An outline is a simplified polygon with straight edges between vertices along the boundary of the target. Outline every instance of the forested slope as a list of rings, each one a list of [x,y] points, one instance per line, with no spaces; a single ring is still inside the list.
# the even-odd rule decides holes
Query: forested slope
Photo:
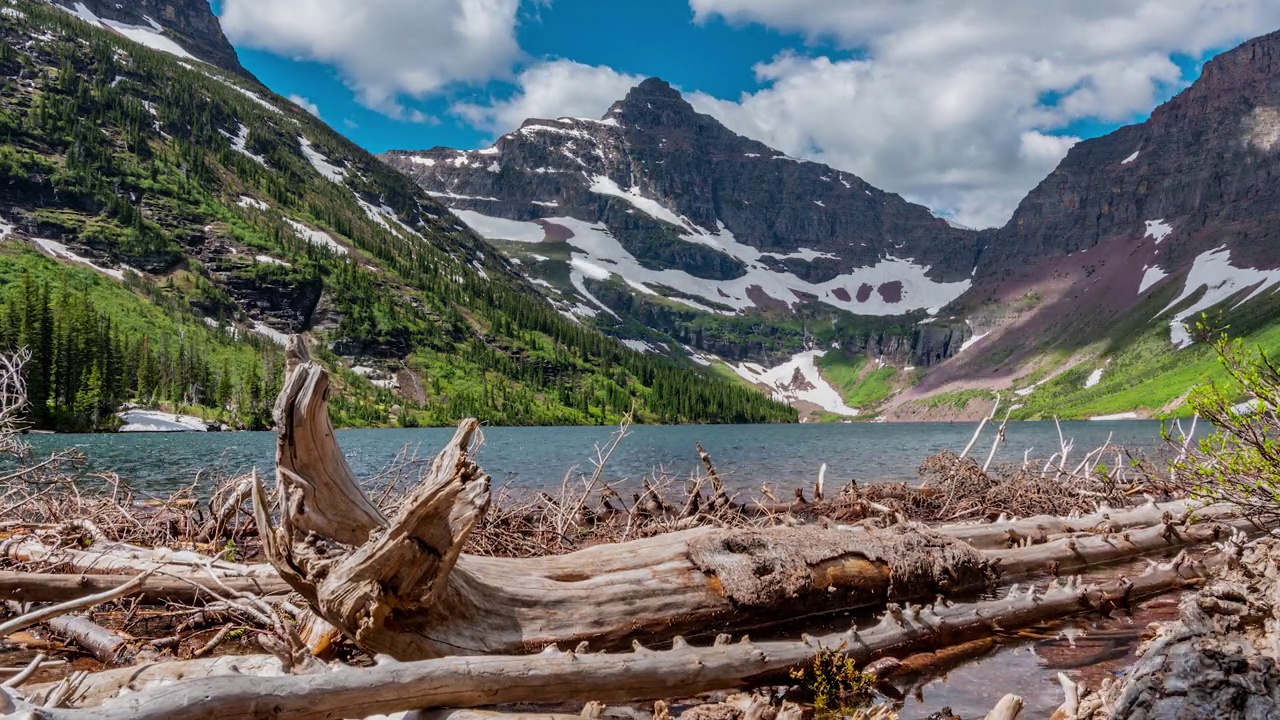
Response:
[[[305,332],[342,381],[335,408],[344,424],[448,424],[468,414],[496,424],[611,423],[630,410],[643,422],[786,421],[795,413],[750,390],[662,358],[637,353],[557,312],[455,217],[407,180],[281,97],[219,68],[150,49],[43,2],[18,1],[0,10],[0,222],[0,306],[5,314],[2,346],[29,348],[34,420],[46,426],[89,428],[111,423],[111,407],[123,401],[186,405],[236,426],[261,427],[279,370],[279,344],[286,333]]]

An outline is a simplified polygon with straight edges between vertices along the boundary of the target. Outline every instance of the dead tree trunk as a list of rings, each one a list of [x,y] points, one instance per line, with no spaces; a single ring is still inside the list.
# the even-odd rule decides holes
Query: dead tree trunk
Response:
[[[923,598],[986,584],[987,560],[964,543],[927,531],[844,532],[805,528],[758,530],[695,529],[617,545],[594,547],[568,556],[516,559],[470,556],[460,553],[469,533],[489,505],[489,478],[469,455],[477,422],[465,420],[396,517],[388,519],[364,496],[336,443],[327,411],[329,376],[296,342],[290,346],[292,368],[275,408],[280,516],[278,526],[268,515],[261,485],[255,488],[255,509],[267,556],[284,580],[305,596],[319,614],[367,650],[406,660],[462,654],[518,653],[538,650],[550,643],[589,642],[599,649],[617,647],[631,637],[710,633],[746,622],[776,620],[778,615],[882,604],[886,600]]]
[[[873,658],[934,648],[1089,610],[1109,611],[1144,596],[1183,586],[1198,579],[1202,570],[1179,559],[1131,580],[1123,580],[1106,587],[1054,584],[1044,591],[1011,592],[1008,597],[969,605],[892,606],[873,626],[798,641],[730,642],[723,638],[709,646],[694,647],[677,638],[669,650],[656,651],[637,646],[631,653],[612,654],[548,649],[537,656],[497,656],[478,658],[448,658],[410,662],[385,661],[375,667],[296,676],[260,677],[240,673],[205,676],[193,660],[182,669],[185,680],[120,696],[97,707],[75,710],[14,705],[37,720],[137,720],[217,717],[224,720],[270,717],[314,720],[356,717],[418,709],[479,707],[512,703],[543,703],[590,699],[608,703],[672,697],[755,684],[810,660],[817,649],[840,647],[862,667]],[[36,687],[32,699],[45,689]]]

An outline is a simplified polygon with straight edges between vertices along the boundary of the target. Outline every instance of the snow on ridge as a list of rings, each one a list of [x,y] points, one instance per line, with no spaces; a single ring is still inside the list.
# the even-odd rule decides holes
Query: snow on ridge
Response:
[[[423,165],[429,167],[433,167],[437,161],[433,158],[418,156],[410,156],[409,159],[412,163]]]
[[[275,258],[267,255],[256,255],[254,257],[256,261],[260,263],[277,265],[285,267],[291,267],[290,263]]]
[[[501,199],[494,197],[487,197],[471,196],[456,194],[449,192],[443,192],[426,190],[425,193],[429,196],[437,198],[478,201],[502,202]]]
[[[1163,219],[1149,220],[1145,222],[1146,229],[1143,237],[1150,237],[1154,238],[1157,245],[1172,232],[1172,228]]]
[[[622,198],[638,209],[654,218],[682,228],[687,228],[689,224],[687,220],[677,215],[657,201],[642,195],[639,186],[633,186],[627,190],[622,190],[615,181],[603,175],[598,175],[591,178],[592,184],[589,189],[590,192]]]
[[[648,354],[655,354],[659,351],[647,342],[642,340],[626,339],[621,339],[620,343],[635,351]]]
[[[225,131],[219,129],[219,133],[228,138],[231,142],[233,149],[255,161],[264,167],[268,166],[264,157],[250,152],[247,148],[247,143],[249,131],[248,127],[242,123],[238,125],[237,135],[233,136]]]
[[[269,209],[269,204],[261,200],[245,195],[241,195],[237,203],[238,206],[246,208],[253,208],[264,211]]]
[[[203,62],[165,34],[162,27],[149,17],[144,16],[150,26],[139,26],[101,18],[94,13],[82,2],[75,3],[74,9],[65,7],[55,2],[53,6],[81,19],[90,24],[112,31],[132,41],[152,49],[186,59]]]
[[[1200,299],[1171,318],[1170,325],[1171,341],[1177,348],[1185,348],[1194,343],[1185,324],[1186,320],[1252,287],[1250,293],[1234,305],[1234,309],[1252,300],[1280,282],[1280,269],[1268,270],[1234,267],[1230,262],[1230,250],[1223,246],[1197,256],[1187,276],[1182,293],[1158,313],[1157,317],[1173,309],[1203,287],[1207,290]]]
[[[1163,279],[1169,274],[1157,266],[1148,266],[1144,268],[1144,273],[1138,290],[1139,294],[1146,292],[1146,290],[1153,286]]]
[[[328,248],[340,255],[348,255],[349,251],[346,247],[340,244],[329,234],[323,231],[312,229],[301,223],[286,217],[284,221],[293,228],[298,237],[314,245]]]
[[[820,258],[835,259],[839,259],[839,256],[829,253],[814,250],[807,248],[798,248],[796,251],[785,254],[770,252],[759,253],[761,257],[771,257],[784,260],[787,259],[799,259],[807,261],[812,261]]]
[[[302,136],[298,137],[301,151],[312,166],[325,178],[335,183],[342,184],[345,178],[346,170],[333,164],[322,154],[314,149],[310,141]]]
[[[738,242],[722,223],[717,233],[691,228],[683,221],[676,224],[691,233],[680,236],[684,241],[705,245],[742,261],[748,270],[742,277],[725,281],[704,280],[679,269],[656,270],[645,267],[610,234],[605,226],[569,217],[551,217],[542,222],[563,227],[572,233],[566,242],[574,248],[574,258],[590,262],[602,271],[617,274],[628,282],[668,286],[690,297],[672,298],[702,311],[729,314],[758,306],[752,295],[762,294],[788,305],[798,303],[797,292],[812,294],[827,304],[862,315],[897,315],[916,309],[942,307],[970,288],[971,280],[947,283],[933,281],[926,276],[929,267],[916,264],[913,260],[886,256],[870,266],[856,269],[821,284],[810,283],[791,273],[771,270],[759,261],[763,254],[757,248]],[[544,231],[538,223],[505,220],[470,211],[454,211],[483,238],[495,239],[542,238]],[[855,296],[863,283],[878,288],[888,283],[901,283],[901,302],[887,302],[879,292],[872,292],[865,302],[857,302]],[[731,310],[710,308],[710,304],[725,306]],[[695,299],[706,299],[707,306]],[[795,254],[814,252],[802,250]]]
[[[1135,150],[1132,154],[1128,156],[1123,160],[1122,159],[1121,164],[1128,164],[1133,162],[1139,157],[1140,151]]]
[[[538,223],[519,221],[515,221],[487,216],[477,212],[461,209],[453,209],[452,212],[470,228],[483,237],[492,240],[504,240],[529,243],[542,243],[545,238],[545,231]]]
[[[965,341],[962,344],[957,353],[958,354],[963,352],[969,348],[972,347],[989,335],[991,333],[987,333],[975,334]]]
[[[37,238],[31,239],[52,257],[69,260],[89,267],[103,274],[118,280],[123,281],[123,270],[106,268],[98,265],[92,261],[71,251],[65,244],[54,240]]]
[[[815,361],[826,354],[824,350],[810,350],[794,355],[790,360],[775,367],[767,369],[755,363],[746,362],[729,366],[738,374],[749,382],[767,386],[777,400],[790,403],[805,402],[815,405],[828,412],[848,416],[856,416],[860,410],[848,406],[839,392],[823,379]]]

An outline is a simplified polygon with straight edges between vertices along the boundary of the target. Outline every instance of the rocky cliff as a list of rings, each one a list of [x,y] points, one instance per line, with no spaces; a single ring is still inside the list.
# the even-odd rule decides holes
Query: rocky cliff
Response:
[[[144,32],[158,33],[177,43],[182,49],[201,60],[246,77],[251,76],[241,65],[236,51],[225,36],[208,0],[133,0],[123,3],[110,0],[48,0],[53,4],[79,15],[89,21],[92,16],[104,27],[146,44]]]
[[[927,209],[880,190],[853,175],[820,164],[798,160],[732,132],[710,116],[699,114],[668,84],[656,78],[643,81],[601,119],[530,120],[488,149],[466,152],[446,148],[388,153],[384,159],[460,212],[463,220],[491,239],[554,243],[567,242],[582,262],[602,264],[637,290],[675,297],[712,311],[783,310],[811,301],[863,315],[896,315],[941,307],[967,289],[978,247],[976,233],[949,225]]]

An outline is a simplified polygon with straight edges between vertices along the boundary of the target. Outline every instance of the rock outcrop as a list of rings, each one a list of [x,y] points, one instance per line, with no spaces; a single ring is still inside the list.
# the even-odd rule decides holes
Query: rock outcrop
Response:
[[[208,0],[131,0],[123,4],[110,0],[49,0],[75,13],[77,5],[81,5],[94,15],[104,20],[138,27],[163,28],[164,33],[187,51],[201,60],[246,77],[252,77],[240,63],[236,50],[226,38]]]

